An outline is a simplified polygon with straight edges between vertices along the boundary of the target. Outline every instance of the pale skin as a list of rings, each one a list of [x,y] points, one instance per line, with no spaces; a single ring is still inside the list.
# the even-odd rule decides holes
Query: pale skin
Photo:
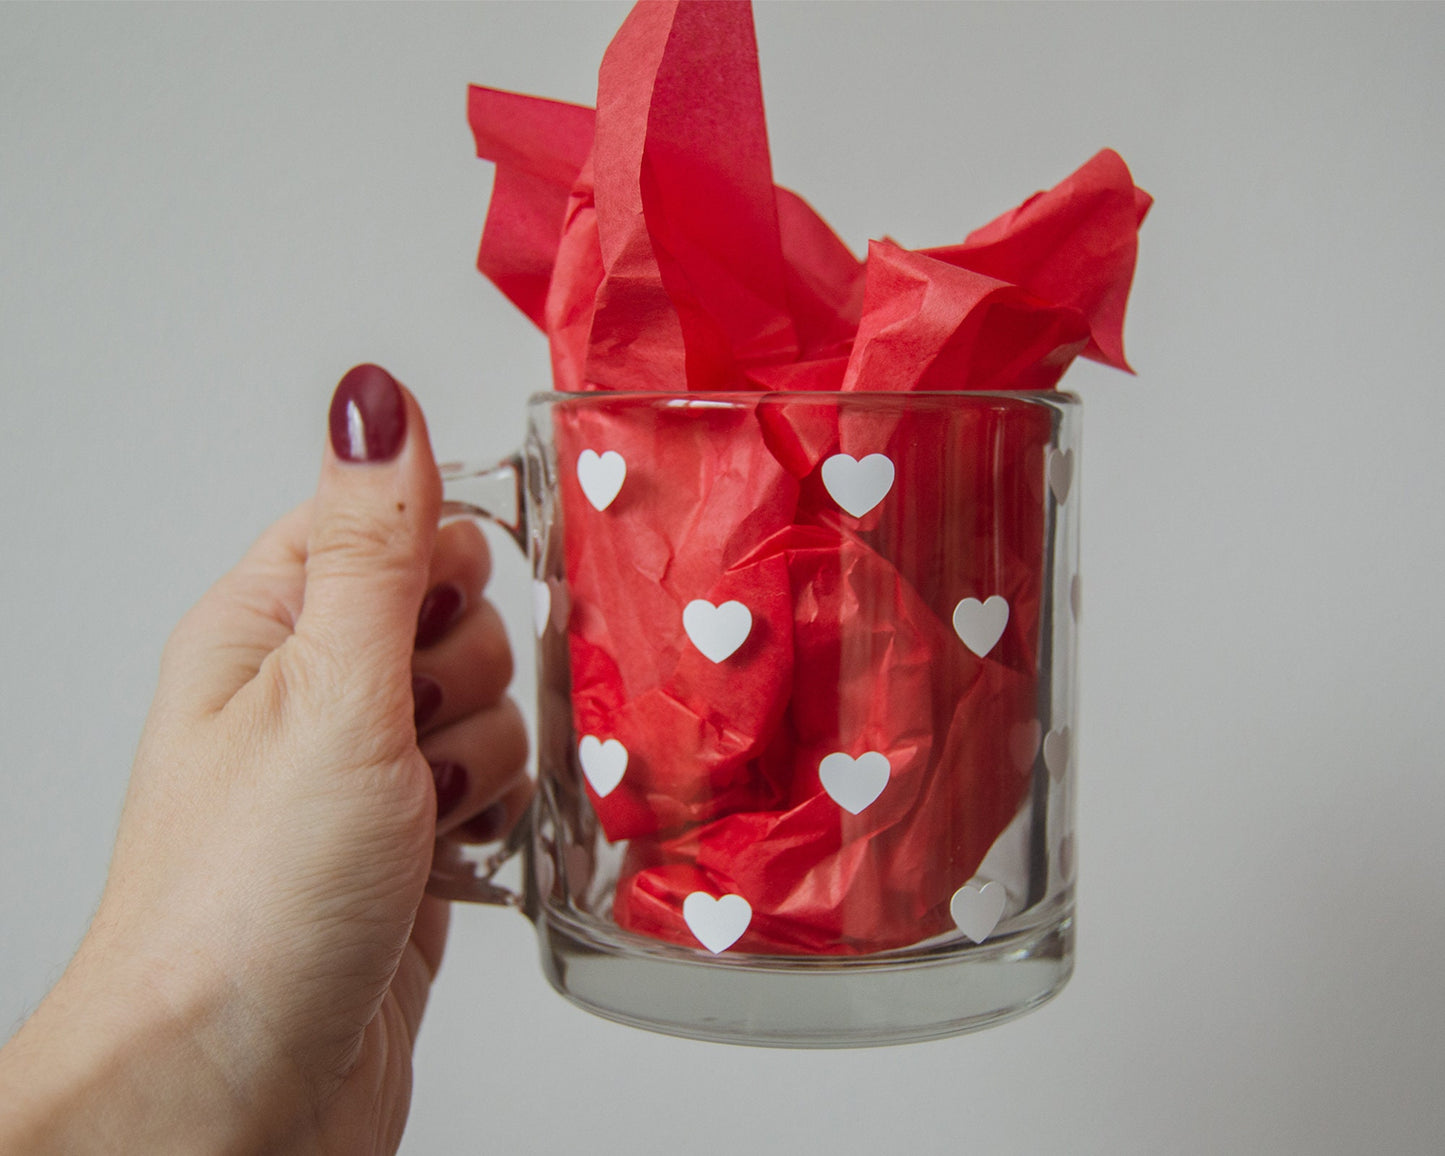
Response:
[[[505,692],[512,662],[499,617],[480,594],[491,569],[484,538],[467,522],[437,530],[440,484],[420,408],[403,390],[407,425],[400,452],[385,462],[345,462],[328,443],[316,496],[273,526],[182,620],[165,648],[156,696],[136,756],[107,883],[92,925],[64,976],[0,1054],[0,1152],[30,1153],[392,1153],[398,1148],[410,1101],[413,1045],[447,937],[448,906],[424,893],[436,836],[461,838],[514,823],[530,798],[523,720]],[[461,613],[436,643],[416,650],[418,611],[426,594],[446,582],[465,592]],[[419,728],[414,721],[413,674],[440,685],[441,703]],[[464,766],[464,787],[453,782],[440,820],[432,763]]]

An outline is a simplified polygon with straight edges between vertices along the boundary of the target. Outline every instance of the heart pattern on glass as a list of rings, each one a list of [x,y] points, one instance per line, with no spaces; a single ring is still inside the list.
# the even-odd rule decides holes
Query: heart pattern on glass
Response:
[[[1066,502],[1071,489],[1074,467],[1074,456],[1072,450],[1054,450],[1049,453],[1047,468],[1048,485],[1056,500],[1060,505]]]
[[[532,596],[533,624],[536,637],[540,639],[545,632],[551,615],[551,587],[543,580],[532,580]]]
[[[683,590],[709,591],[709,598],[668,600],[691,645],[712,665],[722,665],[742,652],[745,658],[719,671],[711,681],[696,659],[684,657],[683,675],[704,679],[700,686],[713,690],[708,702],[726,699],[716,689],[746,676],[780,644],[770,591],[763,594],[716,571],[689,572]],[[1066,570],[1040,591],[1002,567],[981,567],[949,592],[956,598],[967,589],[975,593],[956,602],[950,618],[955,635],[970,653],[987,662],[996,650],[1011,664],[1035,629],[1037,597],[1066,599],[1078,617],[1080,579]],[[826,822],[841,823],[845,835],[879,820],[832,818],[831,806],[859,817],[890,791],[879,812],[893,812],[907,787],[906,760],[900,755],[900,783],[891,785],[890,736],[860,730],[843,718],[843,725],[809,738],[812,759],[817,759],[818,781],[831,804],[813,800]],[[631,457],[632,479],[627,458],[614,450],[582,449],[573,441],[578,488],[561,495],[573,503],[579,490],[596,512],[612,511],[605,525],[578,509],[571,518],[588,536],[641,514],[655,487],[668,484],[643,448],[595,432],[580,443],[619,445]],[[729,885],[766,900],[741,874],[736,880],[709,873],[688,881],[707,890],[673,892],[671,925],[671,938],[687,944],[689,933],[706,951],[719,956],[748,935],[754,910],[743,895],[724,893]],[[992,770],[1014,784],[1042,770],[1058,781],[1067,777],[1071,761],[1071,737],[1067,727],[1049,731],[1047,712],[1040,718],[1029,717],[1038,707],[1030,696],[1001,710],[989,723],[1005,732],[990,738],[987,757],[995,761]],[[891,458],[883,452],[857,457],[840,452],[823,457],[808,500],[817,502],[819,482],[838,510],[858,520],[879,512],[889,519],[914,497]],[[1021,866],[1015,873],[993,862],[980,866],[975,858],[972,879],[949,894],[947,888],[962,872],[940,881],[944,889],[932,893],[935,904],[948,895],[948,913],[957,929],[956,946],[986,943],[1009,912],[1016,912],[1033,880],[1034,866]],[[639,742],[639,755],[621,799],[602,804],[628,777],[630,753],[620,740],[605,735],[621,723],[603,716],[589,721],[600,733],[577,736],[577,762],[599,816],[611,821],[615,808],[631,806],[634,789],[651,775],[657,756],[629,731],[629,741]],[[1031,500],[1053,518],[1052,498],[1063,527],[1079,460],[1075,450],[1048,449],[1043,463],[1034,456]],[[532,582],[532,619],[539,640],[555,625],[559,635],[549,641],[559,644],[571,618],[578,629],[590,622],[591,600],[584,597],[575,614],[568,614],[568,586],[559,579],[539,580]],[[1054,869],[1072,877],[1073,837],[1060,841],[1052,820],[1059,804],[1067,803],[1067,787],[1048,792],[1049,830],[1038,828],[1043,816],[1033,817],[1034,829],[1054,840]],[[773,921],[785,913],[765,902],[767,915],[742,951],[765,950]],[[658,625],[667,637],[660,647],[670,663],[677,657],[676,617],[668,621],[666,608]],[[976,672],[971,660],[952,650],[946,658]],[[736,593],[759,607],[760,624],[746,603],[725,598]],[[1073,544],[1061,529],[1053,540],[1062,550]],[[825,502],[822,517],[836,527],[852,525],[827,514]],[[1045,494],[1038,493],[1038,464],[1044,464]],[[1059,646],[1059,628],[1067,632],[1072,622],[1055,628],[1054,643]],[[876,744],[884,750],[857,750],[864,743]],[[675,923],[680,913],[687,932]],[[935,923],[926,929],[930,934],[940,929]],[[1010,597],[1023,600],[1013,608]],[[933,919],[943,915],[935,906]]]
[[[595,450],[587,449],[580,453],[577,464],[577,477],[584,494],[592,506],[600,512],[612,504],[623,486],[627,471],[626,461],[619,452],[609,450],[599,456]]]
[[[819,766],[820,780],[827,794],[845,810],[856,816],[879,797],[888,784],[891,768],[886,755],[876,751],[867,751],[855,759],[842,752],[832,753],[822,759]]]
[[[593,735],[586,735],[581,739],[578,749],[579,760],[586,779],[599,798],[605,798],[621,782],[628,764],[629,754],[626,748],[619,740],[611,739],[604,741]]]
[[[973,597],[962,599],[955,607],[952,618],[955,632],[967,648],[980,658],[986,656],[1002,636],[1009,618],[1009,604],[1002,595],[993,595],[981,602]]]
[[[872,510],[887,496],[893,485],[895,477],[895,468],[891,460],[883,454],[874,453],[857,460],[846,453],[838,453],[825,460],[821,470],[822,481],[832,499],[843,509],[855,518],[860,518]]]
[[[571,598],[569,589],[565,580],[557,578],[547,578],[545,583],[549,590],[549,614],[548,621],[553,629],[563,634],[567,629],[571,611]]]
[[[1043,750],[1044,762],[1051,775],[1056,781],[1062,778],[1068,767],[1071,754],[1071,735],[1070,728],[1066,726],[1049,732],[1043,742]]]
[[[737,941],[747,929],[751,921],[752,910],[750,905],[742,896],[729,894],[716,899],[705,892],[697,891],[688,895],[683,902],[683,917],[690,931],[707,950],[718,955]]]
[[[1036,718],[1012,727],[1009,736],[1009,751],[1015,766],[1021,771],[1027,771],[1032,767],[1039,749],[1042,727]]]
[[[747,607],[738,601],[728,601],[716,606],[707,600],[697,599],[688,603],[683,612],[683,626],[688,637],[695,647],[713,663],[721,663],[737,651],[747,639],[751,631],[753,617]]]
[[[556,870],[551,852],[542,852],[535,855],[533,859],[533,869],[538,895],[550,897],[557,880]]]
[[[995,880],[980,885],[970,881],[955,892],[950,902],[950,913],[956,925],[963,934],[976,943],[982,944],[993,931],[1002,915],[1006,904],[1007,893],[1003,885]]]

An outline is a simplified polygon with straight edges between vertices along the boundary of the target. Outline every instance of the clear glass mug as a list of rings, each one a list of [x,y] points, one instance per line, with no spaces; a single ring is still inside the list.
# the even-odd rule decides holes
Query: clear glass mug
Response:
[[[636,1026],[699,1039],[774,1046],[847,1047],[948,1037],[1021,1014],[1055,995],[1072,973],[1079,402],[1069,393],[939,393],[540,394],[530,399],[524,450],[490,470],[447,465],[448,515],[485,516],[506,528],[531,558],[539,663],[537,795],[529,815],[495,851],[439,842],[429,890],[444,897],[517,906],[536,924],[544,969],[555,989],[589,1011]],[[501,886],[495,874],[520,851],[520,891]]]

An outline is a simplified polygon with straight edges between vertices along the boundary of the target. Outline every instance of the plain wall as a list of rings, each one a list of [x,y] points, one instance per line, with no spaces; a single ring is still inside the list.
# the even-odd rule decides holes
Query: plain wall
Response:
[[[1084,397],[1078,972],[1058,1000],[1016,1023],[948,1042],[851,1052],[766,1051],[667,1039],[587,1016],[548,989],[525,920],[497,910],[461,909],[421,1040],[407,1153],[950,1152],[1119,1154],[1437,1152],[1443,1140],[1445,762],[1441,318],[1445,297],[1445,9],[1440,6],[761,5],[756,14],[776,179],[806,196],[857,252],[885,233],[912,247],[950,243],[1111,145],[1157,199],[1143,242],[1126,336],[1137,378],[1081,363],[1064,382]],[[441,455],[494,459],[519,437],[522,398],[548,382],[544,340],[473,267],[492,171],[474,157],[464,112],[468,81],[590,104],[601,56],[625,4],[449,6],[0,6],[0,1038],[21,1021],[64,968],[99,895],[124,784],[166,634],[187,605],[315,481],[331,387],[351,363],[381,361],[422,398]],[[518,697],[530,700],[526,570],[498,538],[495,592],[519,643]]]

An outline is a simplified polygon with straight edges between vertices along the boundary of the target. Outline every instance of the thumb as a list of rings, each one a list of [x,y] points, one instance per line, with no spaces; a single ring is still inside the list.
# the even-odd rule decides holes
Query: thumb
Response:
[[[420,407],[386,370],[374,365],[359,365],[348,372],[339,382],[330,406],[329,435],[308,538],[304,597],[295,633],[355,690],[409,689],[409,673],[419,606],[424,592],[441,499],[441,485]]]

